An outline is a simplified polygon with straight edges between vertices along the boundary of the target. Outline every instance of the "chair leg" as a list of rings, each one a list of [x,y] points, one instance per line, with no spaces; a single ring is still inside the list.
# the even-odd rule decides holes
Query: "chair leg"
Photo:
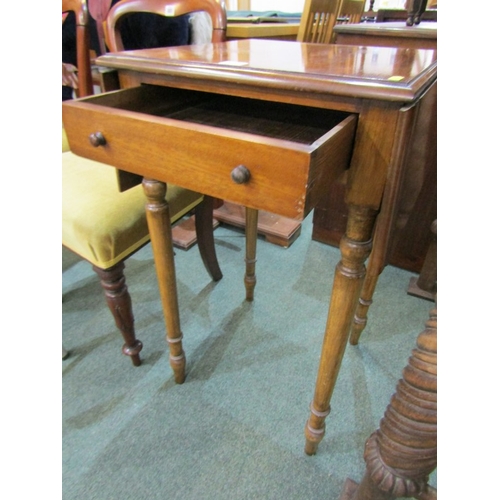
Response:
[[[104,269],[93,266],[94,271],[98,274],[103,288],[108,306],[114,318],[115,322],[123,337],[125,343],[122,349],[123,354],[130,356],[134,366],[140,366],[141,362],[139,354],[143,347],[142,342],[136,339],[135,334],[131,299],[125,281],[124,270],[125,264],[121,262],[110,268]]]
[[[218,263],[215,248],[213,230],[213,212],[214,198],[205,195],[203,201],[195,207],[195,227],[199,251],[203,262],[207,271],[214,281],[219,281],[223,276]]]

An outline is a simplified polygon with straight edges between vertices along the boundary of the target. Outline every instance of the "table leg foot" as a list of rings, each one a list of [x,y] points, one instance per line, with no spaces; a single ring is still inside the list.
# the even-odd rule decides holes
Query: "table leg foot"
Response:
[[[178,356],[174,356],[170,355],[169,359],[171,368],[172,368],[174,375],[174,379],[177,384],[183,384],[185,380],[185,369],[186,361],[185,356],[183,351],[182,354]]]
[[[246,246],[246,253],[245,257],[246,269],[244,281],[246,292],[246,301],[253,301],[254,295],[254,291],[256,284],[256,274],[255,276],[256,260],[257,232],[258,220],[258,210],[249,208],[245,208],[245,212],[246,222],[245,226]]]
[[[325,425],[317,429],[310,426],[309,421],[307,421],[305,429],[305,433],[306,441],[304,450],[307,455],[311,456],[316,454],[319,444],[323,438],[325,433]]]

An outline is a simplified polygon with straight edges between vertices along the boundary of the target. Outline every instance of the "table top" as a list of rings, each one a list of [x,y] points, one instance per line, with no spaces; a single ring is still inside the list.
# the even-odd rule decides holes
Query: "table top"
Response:
[[[412,102],[437,79],[437,55],[435,50],[414,49],[390,47],[365,47],[346,45],[314,44],[262,39],[244,39],[213,44],[184,46],[109,53],[98,58],[97,64],[105,67],[193,80],[214,81],[272,89],[292,90],[296,92],[318,92],[333,95],[403,102]]]
[[[386,22],[382,23],[370,23],[348,24],[336,24],[334,29],[335,33],[378,36],[388,36],[414,38],[437,39],[437,22],[422,22],[418,25],[407,27],[405,22]]]

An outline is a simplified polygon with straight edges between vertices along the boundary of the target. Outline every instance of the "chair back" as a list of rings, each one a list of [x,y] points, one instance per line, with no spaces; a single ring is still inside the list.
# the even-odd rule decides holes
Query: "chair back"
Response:
[[[101,54],[105,54],[107,50],[106,50],[104,34],[104,28],[103,26],[110,9],[113,0],[87,0],[89,12],[91,17],[96,21],[96,25],[99,45],[100,51]]]
[[[348,24],[360,23],[364,10],[365,4],[365,0],[342,0],[342,2],[339,11],[339,23]]]
[[[62,0],[62,13],[72,12],[71,11],[75,13],[76,23],[76,44],[77,58],[78,80],[78,96],[82,97],[94,94],[93,93],[92,76],[91,72],[90,51],[89,15],[86,0]]]
[[[167,17],[175,17],[201,11],[208,13],[212,22],[212,43],[224,41],[226,36],[226,12],[224,0],[122,0],[115,5],[109,12],[106,20],[105,29],[106,42],[111,52],[123,51],[124,48],[120,32],[120,22],[126,15],[136,13],[148,13],[155,14]]]
[[[298,32],[297,41],[301,42],[322,43],[332,43],[334,36],[333,28],[336,24],[341,2],[343,0],[306,0]]]

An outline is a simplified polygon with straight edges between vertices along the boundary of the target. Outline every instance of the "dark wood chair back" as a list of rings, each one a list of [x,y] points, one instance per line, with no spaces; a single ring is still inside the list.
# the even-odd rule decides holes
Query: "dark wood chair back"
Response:
[[[93,94],[92,75],[91,71],[90,52],[89,14],[86,0],[62,0],[62,13],[72,12],[71,11],[75,13],[76,23],[76,40],[78,79],[78,96],[83,97]]]
[[[213,43],[224,41],[226,37],[226,11],[224,5],[217,0],[122,0],[113,7],[108,14],[105,26],[105,30],[106,42],[111,52],[122,51],[124,48],[120,32],[120,21],[127,15],[137,13],[148,13],[155,14],[167,17],[175,17],[200,11],[204,11],[208,13],[211,19],[213,32],[212,39]]]

